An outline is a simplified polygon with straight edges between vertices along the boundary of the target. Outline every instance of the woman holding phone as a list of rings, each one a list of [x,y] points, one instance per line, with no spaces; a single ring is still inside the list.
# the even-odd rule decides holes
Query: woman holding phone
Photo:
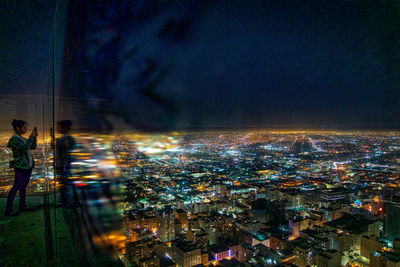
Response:
[[[6,208],[4,216],[18,216],[17,212],[13,211],[13,202],[17,192],[19,190],[20,198],[20,202],[19,211],[21,212],[33,210],[26,206],[26,189],[29,182],[34,164],[34,160],[31,151],[37,148],[37,138],[38,132],[35,126],[28,139],[24,138],[22,135],[26,133],[27,129],[27,123],[22,120],[13,119],[12,124],[15,134],[10,139],[7,146],[11,148],[13,153],[13,160],[10,161],[10,167],[15,169],[15,177],[14,184],[8,195]]]

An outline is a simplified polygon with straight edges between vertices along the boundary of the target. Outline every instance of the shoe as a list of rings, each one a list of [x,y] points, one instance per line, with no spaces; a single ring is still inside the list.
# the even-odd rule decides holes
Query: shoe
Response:
[[[23,209],[18,210],[21,212],[32,212],[33,210],[33,208],[27,207],[26,207]]]
[[[11,212],[5,212],[4,215],[6,217],[14,217],[19,215],[19,213],[14,211],[9,211]]]

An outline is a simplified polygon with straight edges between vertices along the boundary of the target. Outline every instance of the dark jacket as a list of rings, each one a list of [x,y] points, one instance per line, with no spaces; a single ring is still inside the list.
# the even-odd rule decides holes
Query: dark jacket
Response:
[[[11,148],[13,153],[13,159],[10,163],[10,167],[15,168],[26,169],[31,169],[34,165],[34,160],[30,151],[31,150],[36,149],[37,145],[37,140],[32,135],[27,139],[21,136],[14,134],[10,139],[7,146]]]
[[[72,136],[68,135],[64,135],[63,137],[57,138],[55,143],[56,147],[55,152],[55,162],[56,168],[57,168],[66,172],[68,172],[71,168],[71,164],[73,160],[72,157],[71,153],[73,149],[74,149],[76,144],[74,139]]]

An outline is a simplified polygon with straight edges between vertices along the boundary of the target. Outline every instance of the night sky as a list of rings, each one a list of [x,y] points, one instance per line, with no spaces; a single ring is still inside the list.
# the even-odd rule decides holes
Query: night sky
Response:
[[[75,12],[69,13],[66,5],[60,6],[57,18],[57,82],[60,95],[85,100],[86,116],[103,127],[117,127],[114,122],[118,117],[133,128],[149,127],[174,129],[189,128],[231,128],[252,127],[273,128],[278,127],[303,128],[400,128],[400,5],[391,2],[371,3],[364,1],[289,1],[232,1],[197,1],[193,2],[175,1],[152,1],[131,5],[132,1],[112,1],[96,8],[86,6],[86,1],[69,1]],[[48,94],[51,60],[51,21],[54,2],[39,1],[35,4],[17,4],[13,1],[1,5],[1,20],[2,44],[0,50],[0,88],[2,94]],[[103,104],[87,99],[102,99]]]

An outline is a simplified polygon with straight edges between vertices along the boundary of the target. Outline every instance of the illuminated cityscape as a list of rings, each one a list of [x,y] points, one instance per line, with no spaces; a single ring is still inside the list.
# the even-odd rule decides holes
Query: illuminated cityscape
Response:
[[[169,267],[400,267],[400,1],[299,0],[293,1],[216,0],[76,0],[24,1],[1,0],[0,95],[0,266]]]
[[[277,264],[295,264],[299,266],[377,266],[369,263],[378,259],[399,263],[398,250],[400,232],[399,191],[400,181],[399,132],[373,132],[269,131],[244,131],[229,131],[175,132],[168,134],[126,134],[105,138],[97,138],[81,135],[76,137],[83,146],[73,152],[75,158],[72,178],[78,186],[100,178],[110,171],[122,176],[125,186],[122,200],[124,227],[118,242],[120,257],[127,263],[143,266],[176,266],[214,265],[229,266],[233,264],[255,266],[273,266]],[[100,148],[109,148],[112,154],[99,156],[89,153],[90,149],[83,150],[85,143]],[[39,174],[32,177],[31,192],[39,191],[44,186]],[[3,179],[3,191],[10,187],[10,181]],[[47,148],[40,143],[38,153]],[[82,167],[86,173],[78,173]],[[2,150],[7,151],[3,142]],[[3,167],[5,177],[7,168]]]
[[[154,248],[154,255],[163,261],[164,255],[182,266],[193,266],[200,263],[206,266],[210,264],[225,266],[271,266],[290,263],[299,266],[382,266],[372,263],[377,257],[393,264],[399,264],[398,248],[394,244],[398,242],[400,221],[398,204],[400,180],[399,141],[399,132],[380,132],[254,131],[205,131],[162,135],[125,135],[117,138],[113,148],[123,176],[127,178],[125,216],[128,227],[126,231],[130,244],[150,242]],[[160,266],[155,263],[146,263],[150,257],[130,256],[125,260],[138,262],[139,266]],[[180,242],[192,242],[184,245],[189,262],[182,264]],[[174,210],[168,213],[164,209]]]
[[[148,134],[126,134],[104,137],[90,137],[84,134],[74,136],[81,145],[73,152],[74,159],[71,179],[79,186],[110,176],[121,176],[125,188],[122,194],[120,211],[123,216],[123,227],[120,233],[108,234],[108,240],[119,248],[117,253],[124,263],[139,266],[202,266],[214,265],[227,266],[270,266],[292,264],[299,266],[382,266],[375,263],[384,261],[399,265],[400,208],[398,203],[400,180],[399,132],[345,131],[283,131],[243,130],[239,131],[201,131]],[[39,174],[33,177],[29,190],[37,194],[44,185]],[[3,165],[3,177],[11,177],[3,180],[2,192],[10,188],[12,173],[7,173],[7,167]],[[47,146],[40,143],[38,153],[43,153]],[[8,153],[2,153],[2,162],[7,162]],[[3,142],[1,148],[3,152],[8,151]],[[45,168],[40,160],[37,169]],[[99,154],[98,149],[110,152]],[[92,148],[84,145],[91,144]]]

